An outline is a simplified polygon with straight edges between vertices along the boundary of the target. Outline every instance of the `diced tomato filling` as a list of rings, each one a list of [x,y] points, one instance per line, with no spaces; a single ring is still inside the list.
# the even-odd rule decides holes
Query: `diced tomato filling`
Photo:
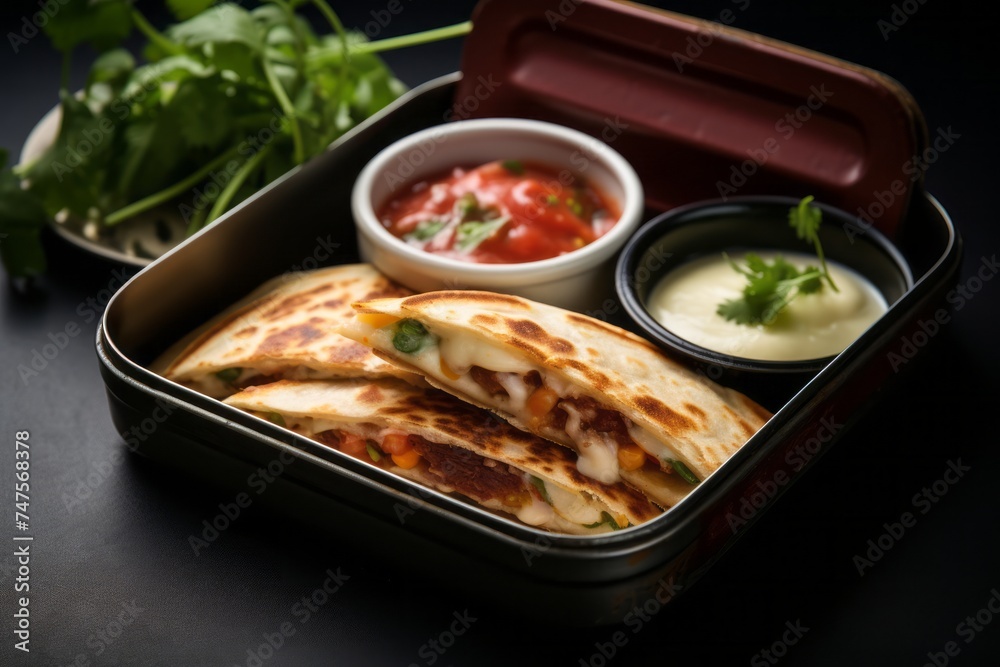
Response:
[[[371,462],[388,465],[390,459],[396,466],[406,469],[410,469],[419,465],[421,458],[418,452],[414,450],[412,440],[415,436],[391,433],[384,436],[381,443],[375,450],[380,456],[376,462],[369,448],[375,444],[357,435],[337,430],[328,430],[317,434],[313,437],[320,442],[349,455]]]
[[[412,445],[409,441],[409,436],[402,434],[395,434],[389,433],[383,439],[381,445],[381,449],[387,453],[392,454],[402,454],[412,449]]]

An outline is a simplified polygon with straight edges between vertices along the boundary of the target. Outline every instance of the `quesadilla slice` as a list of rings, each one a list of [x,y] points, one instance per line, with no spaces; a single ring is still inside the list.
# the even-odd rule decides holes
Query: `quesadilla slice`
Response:
[[[248,386],[283,379],[305,379],[343,377],[402,377],[421,382],[418,378],[377,357],[366,347],[337,334],[334,327],[353,317],[351,302],[361,299],[409,295],[413,293],[394,283],[368,264],[355,264],[281,276],[266,283],[240,302],[213,319],[165,354],[152,368],[161,375],[215,398],[222,398]]]
[[[365,301],[355,304],[359,316],[340,329],[343,334],[373,348],[381,356],[425,376],[429,382],[475,404],[494,410],[519,428],[570,447],[579,454],[578,470],[588,477],[610,485],[624,479],[663,506],[671,506],[722,464],[764,424],[770,414],[744,395],[722,387],[678,364],[644,339],[594,318],[513,296],[475,291],[441,291],[406,297]]]
[[[282,381],[249,388],[226,399],[226,403],[251,412],[340,451],[441,492],[460,494],[489,509],[515,516],[524,523],[557,532],[576,534],[597,534],[641,523],[661,514],[642,494],[623,484],[604,484],[577,473],[573,451],[512,427],[489,413],[435,389],[422,389],[394,379],[371,380],[347,379],[331,381]]]

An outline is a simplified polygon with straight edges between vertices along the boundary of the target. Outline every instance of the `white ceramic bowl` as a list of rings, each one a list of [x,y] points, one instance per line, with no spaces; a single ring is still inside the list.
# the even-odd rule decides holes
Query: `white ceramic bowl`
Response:
[[[353,189],[352,206],[361,257],[398,282],[419,292],[443,289],[480,289],[508,293],[579,311],[598,307],[613,294],[613,273],[615,256],[636,228],[644,212],[643,189],[635,171],[623,157],[599,139],[559,125],[537,121],[517,119],[475,119],[436,126],[401,139],[376,155],[360,174]],[[425,178],[441,174],[457,166],[473,167],[492,161],[509,159],[535,162],[585,178],[616,203],[622,214],[616,224],[604,235],[584,247],[550,259],[513,264],[482,264],[436,255],[410,245],[388,232],[375,213],[395,193]]]

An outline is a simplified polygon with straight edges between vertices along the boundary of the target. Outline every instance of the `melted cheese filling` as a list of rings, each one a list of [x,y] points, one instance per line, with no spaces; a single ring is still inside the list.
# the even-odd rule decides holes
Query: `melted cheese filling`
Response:
[[[602,510],[614,515],[601,501],[588,495],[567,489],[549,480],[541,480],[552,505],[540,499],[533,493],[529,493],[530,502],[520,507],[511,507],[494,498],[478,502],[486,507],[515,515],[523,523],[533,526],[546,526],[563,532],[578,533],[606,532],[609,528],[603,525],[592,528],[586,526],[602,522]],[[284,417],[286,428],[313,439],[317,434],[332,430],[355,435],[380,442],[389,434],[407,434],[397,429],[381,428],[369,423],[352,423],[348,425],[320,418],[306,417]],[[419,472],[403,471],[405,477],[416,477],[420,482],[446,493],[457,492],[454,488],[436,478],[432,479]],[[530,475],[524,473],[525,487],[531,489]],[[397,473],[402,469],[392,466]],[[259,415],[266,419],[267,415]]]
[[[440,338],[438,345],[440,349],[439,353],[447,362],[449,367],[456,373],[464,375],[474,365],[501,373],[516,373],[525,374],[533,370],[532,365],[503,349],[484,345],[481,341],[468,336],[451,333],[446,337]]]
[[[609,434],[590,431],[585,431],[582,427],[582,415],[571,402],[563,401],[557,405],[567,413],[565,431],[578,447],[577,469],[583,474],[608,485],[620,481],[620,473],[617,455],[618,445]]]
[[[545,384],[564,399],[578,398],[570,384],[506,350],[484,344],[482,340],[451,330],[444,336],[433,336],[437,344],[427,344],[413,355],[401,356],[392,344],[392,326],[371,330],[367,337],[371,345],[410,362],[424,373],[460,391],[485,405],[496,405],[526,425],[533,420],[526,402],[534,389],[524,381],[524,376],[536,370]],[[565,432],[575,445],[578,456],[577,468],[582,474],[606,484],[621,482],[619,463],[617,456],[618,446],[611,434],[583,428],[586,419],[573,404],[564,400],[557,405],[567,413]],[[630,437],[642,449],[655,457],[662,463],[683,459],[668,445],[641,427],[625,419]],[[496,379],[507,392],[507,396],[489,394],[468,372],[474,365],[496,373]],[[445,376],[442,367],[442,360],[452,373],[457,379]]]
[[[573,492],[551,482],[544,482],[546,490],[552,503],[552,508],[556,514],[573,523],[588,525],[602,522],[601,510],[607,511],[604,507],[596,507],[596,502],[592,500],[588,501],[582,494]]]
[[[552,522],[555,517],[555,512],[552,506],[543,501],[538,499],[532,494],[531,499],[529,503],[514,511],[515,516],[524,523],[534,526],[541,526]],[[508,512],[512,508],[507,508]]]

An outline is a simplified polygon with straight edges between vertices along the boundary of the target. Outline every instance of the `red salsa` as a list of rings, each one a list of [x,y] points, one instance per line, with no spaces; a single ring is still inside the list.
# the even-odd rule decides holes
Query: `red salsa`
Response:
[[[582,178],[541,165],[509,160],[488,163],[473,169],[458,168],[434,178],[418,182],[387,202],[378,213],[379,220],[392,234],[428,252],[472,262],[487,263],[522,263],[556,257],[589,244],[611,229],[620,216],[615,204]]]

